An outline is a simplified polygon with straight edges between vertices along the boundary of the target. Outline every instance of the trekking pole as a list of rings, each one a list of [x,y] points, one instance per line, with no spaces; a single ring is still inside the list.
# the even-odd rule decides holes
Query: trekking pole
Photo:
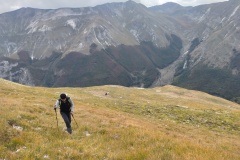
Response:
[[[58,120],[57,115],[56,108],[54,108],[56,115],[57,125],[58,131],[59,129],[58,124]]]
[[[71,114],[77,126],[78,127],[79,127],[73,115],[74,114]]]

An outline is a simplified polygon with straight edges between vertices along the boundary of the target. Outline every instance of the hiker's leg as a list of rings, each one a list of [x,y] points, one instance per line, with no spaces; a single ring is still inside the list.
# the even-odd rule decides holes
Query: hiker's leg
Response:
[[[70,123],[71,125],[71,113],[70,113],[68,114],[67,115]]]
[[[64,120],[65,123],[67,128],[68,133],[72,134],[70,133],[72,133],[71,123],[70,125],[71,121],[69,118],[70,113],[67,113],[61,112],[61,115]]]
[[[67,113],[67,115],[69,122],[70,127],[67,128],[68,133],[72,134],[70,133],[72,133],[71,122],[71,114],[69,113]]]
[[[68,113],[61,112],[61,115],[64,120],[65,123],[67,128],[67,130],[71,135],[72,131],[71,126],[69,118]],[[69,115],[70,115],[70,114],[69,113]]]

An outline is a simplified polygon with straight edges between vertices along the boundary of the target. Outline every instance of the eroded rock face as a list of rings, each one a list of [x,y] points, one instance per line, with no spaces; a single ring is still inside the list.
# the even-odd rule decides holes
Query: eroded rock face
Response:
[[[18,68],[18,63],[12,63],[8,61],[3,61],[1,62],[0,63],[0,78],[8,79],[12,81],[27,85],[33,86],[34,84],[33,80],[32,79],[31,75],[28,69],[26,68]]]

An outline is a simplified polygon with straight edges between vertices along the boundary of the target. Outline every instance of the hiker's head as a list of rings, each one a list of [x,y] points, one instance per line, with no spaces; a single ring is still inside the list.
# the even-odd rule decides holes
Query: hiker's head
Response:
[[[60,96],[61,100],[66,100],[66,94],[64,93],[63,92]]]

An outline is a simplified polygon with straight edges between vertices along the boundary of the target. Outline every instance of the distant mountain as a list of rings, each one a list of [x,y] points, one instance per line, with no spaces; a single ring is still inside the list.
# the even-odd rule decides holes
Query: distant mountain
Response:
[[[166,36],[178,32],[174,21],[163,15],[154,14],[146,7],[131,1],[124,3],[111,3],[98,6],[92,8],[88,7],[84,8],[64,8],[53,10],[42,10],[30,8],[24,8],[11,12],[0,15],[0,32],[1,36],[0,47],[0,55],[4,55],[13,56],[13,54],[23,50],[29,52],[32,58],[42,59],[51,55],[53,51],[60,52],[66,54],[75,51],[90,55],[89,48],[93,43],[97,44],[99,50],[107,48],[109,46],[118,46],[122,44],[127,45],[139,45],[143,41],[151,41],[159,47],[164,47],[170,43]]]
[[[16,11],[0,15],[0,31],[2,35],[0,46],[1,50],[0,54],[7,56],[2,62],[2,77],[8,79],[18,82],[22,79],[26,78],[25,84],[49,86],[86,86],[108,84],[118,84],[126,86],[135,86],[149,87],[159,75],[158,69],[164,68],[175,60],[180,56],[182,47],[182,40],[175,33],[177,33],[177,22],[167,16],[155,14],[146,7],[131,1],[124,3],[111,3],[98,6],[91,8],[65,8],[54,10],[43,10],[28,8],[23,8]],[[21,57],[22,53],[29,54],[29,61],[22,61]],[[25,65],[17,65],[22,62]]]
[[[240,1],[236,0],[230,0],[230,1],[198,6],[173,9],[172,12],[166,11],[160,8],[159,10],[151,8],[153,10],[162,14],[168,15],[176,19],[185,26],[185,30],[182,30],[180,38],[184,37],[188,39],[190,43],[184,43],[182,55],[184,61],[177,61],[161,71],[163,77],[159,84],[166,84],[173,79],[173,84],[192,89],[200,90],[229,99],[233,99],[240,102],[238,97],[240,96],[239,88],[240,88],[239,82],[240,78],[239,65],[240,46],[239,45],[240,39],[239,35],[240,23],[239,19],[240,15]],[[174,73],[169,75],[169,72]]]
[[[0,77],[24,84],[53,87],[64,86],[86,86],[110,84],[116,84],[127,86],[154,87],[173,83],[184,87],[203,91],[237,101],[240,96],[240,88],[238,84],[240,73],[239,59],[240,55],[239,37],[240,21],[240,1],[235,0],[191,7],[184,7],[175,3],[169,3],[148,8],[141,4],[130,1],[123,3],[108,3],[94,7],[50,9],[45,10],[29,8],[24,8],[11,12],[0,14],[0,53],[2,57],[0,61]]]

